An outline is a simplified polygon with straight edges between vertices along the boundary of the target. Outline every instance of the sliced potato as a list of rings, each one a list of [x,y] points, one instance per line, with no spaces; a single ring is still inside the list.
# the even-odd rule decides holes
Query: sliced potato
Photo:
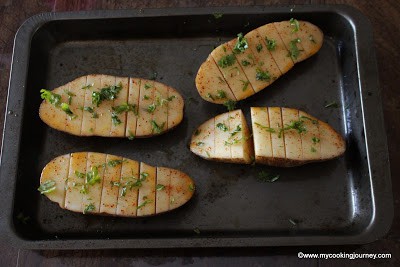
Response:
[[[192,135],[190,150],[201,157],[210,160],[238,163],[251,163],[254,158],[256,163],[282,167],[290,167],[302,165],[311,162],[327,160],[338,157],[344,153],[346,146],[343,138],[329,125],[300,110],[290,108],[272,107],[251,107],[251,114],[254,143],[252,142],[245,118],[241,110],[237,110],[221,114],[203,123]]]
[[[191,151],[199,156],[207,159],[211,159],[215,158],[215,118],[212,118],[199,126],[193,134],[191,139],[190,148]]]
[[[232,91],[236,99],[238,100],[246,98],[254,94],[255,92],[237,60],[235,55],[232,51],[228,44],[223,44],[211,51],[211,55],[214,59],[226,82]],[[249,86],[243,91],[244,86],[247,83]]]
[[[290,21],[284,21],[282,22],[270,23],[260,27],[246,34],[242,40],[234,39],[219,46],[212,51],[210,55],[214,60],[214,65],[209,56],[199,69],[196,78],[196,86],[199,93],[202,98],[210,102],[218,104],[225,104],[225,100],[215,96],[218,90],[222,90],[227,92],[227,98],[238,101],[246,98],[260,91],[269,85],[283,74],[293,67],[294,64],[303,60],[316,53],[322,45],[323,39],[323,34],[316,26],[306,22],[300,22],[300,29],[296,30]],[[313,35],[312,39],[316,44],[310,47],[308,42],[304,40],[305,36],[310,35],[309,32]],[[227,86],[232,92],[235,99],[228,95]],[[215,67],[215,63],[219,70],[219,73]],[[249,84],[249,88],[245,85]]]
[[[263,161],[267,161],[273,159],[272,144],[271,135],[271,131],[276,131],[270,127],[268,108],[266,107],[251,107],[251,113],[253,134],[255,158],[256,162],[262,163]]]
[[[236,101],[235,97],[223,76],[211,55],[209,55],[205,62],[201,65],[199,70],[196,76],[195,82],[199,91],[200,95],[204,100],[215,103],[222,104],[228,100]]]
[[[77,212],[97,214],[102,213],[112,215],[130,217],[138,217],[149,216],[173,210],[186,203],[193,195],[195,188],[193,180],[185,174],[179,171],[162,167],[153,167],[146,164],[112,155],[90,152],[80,152],[60,156],[48,163],[44,168],[40,178],[41,184],[39,190],[51,200],[57,203],[63,208]],[[63,199],[65,191],[65,202]],[[68,179],[66,184],[67,174]]]
[[[83,136],[126,137],[130,138],[139,137],[149,137],[163,133],[175,127],[182,121],[184,104],[183,98],[175,89],[154,81],[132,78],[128,78],[105,75],[86,75],[51,91],[41,91],[44,99],[40,106],[39,113],[41,119],[51,127],[71,134]]]
[[[251,134],[246,122],[245,118],[241,110],[236,110],[221,114],[203,123],[193,134],[190,145],[190,150],[201,157],[210,160],[241,163],[252,163],[254,155]]]

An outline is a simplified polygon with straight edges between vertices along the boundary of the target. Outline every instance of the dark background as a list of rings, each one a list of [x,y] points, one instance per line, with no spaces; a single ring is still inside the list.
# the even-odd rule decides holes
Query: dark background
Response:
[[[44,266],[51,265],[80,266],[93,265],[97,266],[134,265],[157,265],[244,266],[264,266],[277,265],[290,266],[295,265],[314,266],[359,265],[366,266],[385,265],[400,266],[400,223],[398,219],[400,212],[398,213],[400,189],[397,178],[400,172],[400,149],[396,139],[400,131],[400,96],[395,93],[398,89],[400,69],[399,65],[400,57],[400,1],[396,0],[380,1],[340,0],[280,1],[263,1],[231,0],[197,1],[193,0],[179,1],[157,0],[151,1],[132,1],[102,0],[97,1],[59,0],[0,0],[0,103],[1,111],[5,109],[14,35],[24,20],[31,16],[41,12],[110,9],[160,8],[167,7],[245,6],[258,5],[286,5],[309,4],[346,4],[356,7],[369,18],[373,25],[374,41],[377,57],[382,95],[386,129],[388,139],[394,199],[394,218],[392,227],[389,233],[382,239],[373,243],[360,246],[296,247],[272,248],[228,248],[161,250],[54,251],[36,251],[20,250],[8,247],[7,244],[0,244],[0,266],[32,266],[39,265]],[[317,253],[353,252],[360,253],[392,253],[392,259],[382,260],[312,260],[298,259],[297,255],[298,251]],[[0,126],[2,131],[3,116],[0,116]]]

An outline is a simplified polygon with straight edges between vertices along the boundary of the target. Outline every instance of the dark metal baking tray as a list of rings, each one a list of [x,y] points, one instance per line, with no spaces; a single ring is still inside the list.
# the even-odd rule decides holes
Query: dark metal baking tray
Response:
[[[2,207],[0,230],[2,241],[18,247],[37,249],[69,249],[242,246],[259,246],[353,244],[371,242],[383,236],[389,229],[393,215],[390,174],[376,63],[370,22],[355,9],[344,6],[300,6],[274,7],[258,6],[254,7],[240,7],[107,11],[41,14],[28,19],[16,34],[4,132],[1,162],[0,196]],[[248,116],[250,106],[288,106],[302,109],[329,123],[346,138],[347,150],[343,157],[326,162],[288,169],[218,163],[206,161],[189,152],[188,145],[192,131],[203,121],[225,111],[223,107],[203,101],[195,90],[194,79],[198,68],[216,44],[269,22],[287,20],[292,17],[312,22],[320,27],[325,34],[324,45],[317,55],[299,64],[265,90],[240,103],[241,107]],[[197,194],[187,205],[170,213],[155,217],[138,219],[97,216],[86,216],[61,209],[37,192],[41,169],[53,158],[59,155],[78,151],[95,151],[120,155],[155,165],[177,168],[189,174],[197,183]],[[178,89],[186,99],[185,117],[183,123],[167,134],[154,138],[137,140],[76,137],[51,129],[40,120],[38,114],[40,88],[54,88],[79,76],[92,73],[100,73],[147,78],[156,74],[158,80]],[[256,177],[261,170],[278,173],[282,177],[274,183],[262,183]],[[336,101],[340,108],[324,108],[325,103]],[[222,18],[215,18],[214,13],[223,13]],[[25,222],[21,217],[30,217]]]

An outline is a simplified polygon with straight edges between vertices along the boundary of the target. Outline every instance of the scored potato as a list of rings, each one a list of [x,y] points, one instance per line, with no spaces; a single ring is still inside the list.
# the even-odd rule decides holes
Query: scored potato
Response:
[[[251,163],[254,155],[251,135],[243,113],[241,110],[236,110],[221,114],[205,122],[193,133],[190,145],[190,150],[197,155],[206,159],[226,162],[245,163]]]
[[[344,153],[346,148],[345,141],[331,126],[300,110],[288,108],[272,107],[251,107],[252,111],[251,115],[253,131],[253,136],[255,144],[255,158],[257,163],[281,167],[289,167],[302,165],[311,162],[327,160],[338,157]],[[269,113],[269,125],[265,122],[267,116],[263,115],[266,108]],[[272,153],[264,148],[272,146]],[[263,120],[265,125],[260,124]]]
[[[41,174],[39,191],[47,196],[50,200],[59,204],[61,208],[77,212],[97,214],[104,214],[128,217],[141,217],[154,215],[173,210],[189,201],[194,194],[195,186],[193,180],[188,176],[180,171],[162,167],[154,167],[128,159],[106,154],[90,152],[80,152],[60,156],[54,159],[45,166]]]
[[[207,101],[218,104],[224,104],[230,100],[237,101],[242,100],[262,90],[288,71],[297,63],[313,55],[321,48],[323,41],[323,33],[318,27],[308,22],[293,20],[266,24],[244,35],[239,34],[237,38],[222,44],[213,50],[205,62],[203,62],[198,71],[196,78],[196,87],[201,97]],[[225,92],[221,97],[221,91]]]
[[[221,114],[201,124],[191,137],[190,149],[193,153],[205,159],[225,162],[250,164],[253,160],[257,163],[281,167],[290,167],[297,166],[312,162],[327,160],[341,156],[345,152],[346,146],[344,139],[329,125],[300,110],[290,108],[272,107],[251,107],[252,133],[253,139],[241,109]]]
[[[43,101],[40,106],[39,113],[40,118],[51,127],[74,135],[83,136],[126,137],[130,139],[137,137],[149,137],[163,133],[175,127],[182,121],[184,104],[182,96],[174,89],[158,82],[142,79],[95,74],[80,77],[51,91],[41,90]]]

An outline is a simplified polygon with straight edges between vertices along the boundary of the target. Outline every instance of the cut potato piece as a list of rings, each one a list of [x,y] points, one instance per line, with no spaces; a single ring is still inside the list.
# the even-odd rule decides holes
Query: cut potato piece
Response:
[[[131,139],[135,137],[149,137],[163,133],[175,127],[182,121],[184,104],[183,98],[175,89],[154,81],[141,79],[119,77],[107,75],[86,75],[51,91],[41,90],[43,101],[40,106],[39,113],[41,119],[51,127],[71,134],[83,136],[124,137]]]
[[[296,22],[286,21],[281,22],[270,23],[260,27],[244,35],[223,44],[214,49],[210,54],[213,59],[215,64],[213,64],[209,55],[206,61],[199,68],[196,78],[196,87],[201,97],[210,102],[218,104],[224,104],[226,100],[218,96],[218,90],[226,91],[226,95],[227,99],[239,101],[244,99],[260,91],[269,85],[283,74],[293,67],[294,64],[303,60],[316,53],[322,45],[323,39],[323,35],[319,28],[310,23],[300,22],[300,28],[297,30]],[[305,36],[309,35],[311,31],[312,39],[316,44],[312,47],[304,40]],[[227,86],[232,92],[235,99],[228,95]]]
[[[199,156],[207,159],[211,159],[215,158],[215,119],[213,118],[199,126],[193,134],[191,139],[190,148],[191,151]]]
[[[236,99],[219,69],[211,55],[209,55],[206,61],[201,65],[196,77],[195,81],[201,97],[205,100],[216,103],[221,104],[225,103],[228,100],[232,100],[236,101]]]
[[[296,26],[292,23],[288,21],[283,21],[281,22],[275,22],[274,25],[276,28],[286,47],[289,52],[289,54],[288,54],[295,64],[309,57],[307,55],[302,45],[301,39],[298,38],[296,31]]]
[[[297,35],[300,40],[303,47],[308,58],[309,57],[313,55],[319,51],[322,45],[323,41],[323,37],[324,37],[322,32],[319,28],[312,24],[308,22],[304,21],[299,21],[299,30],[297,31]]]
[[[106,160],[107,165],[104,172],[103,184],[101,197],[100,212],[101,213],[115,214],[116,212],[117,204],[119,189],[117,185],[120,181],[122,163],[123,159],[119,157],[111,155],[107,155]]]
[[[288,55],[289,52],[284,44],[273,23],[271,23],[260,27],[255,30],[259,33],[261,38],[264,42],[268,50],[270,51],[273,58],[282,74],[284,74],[290,70],[294,65],[293,61],[291,59]]]
[[[251,107],[251,114],[254,144],[251,139],[251,135],[244,116],[241,110],[237,110],[221,114],[201,124],[191,137],[190,150],[197,155],[209,160],[238,163],[251,163],[255,158],[255,162],[268,165],[282,167],[289,167],[301,165],[311,162],[326,160],[341,156],[346,148],[344,139],[329,125],[300,110],[290,108],[272,107]]]
[[[124,158],[122,165],[121,174],[119,184],[116,185],[120,187],[119,188],[116,215],[121,216],[129,217],[136,216],[137,212],[139,185],[140,185],[139,176],[139,172],[140,170],[139,165],[140,163],[136,161],[130,160]]]
[[[299,111],[299,120],[303,121],[303,126],[307,130],[301,133],[302,151],[302,160],[305,161],[317,160],[321,158],[320,139],[319,127],[319,123],[317,119],[310,115],[302,111]]]
[[[51,192],[47,194],[47,195],[50,200],[59,204],[61,208],[65,206],[65,192],[66,184],[68,176],[70,160],[70,155],[69,154],[61,156],[54,159],[49,163],[45,167],[42,172],[40,182],[42,186],[38,189],[42,192],[40,193]]]
[[[240,110],[236,110],[228,113],[229,115],[228,119],[230,128],[229,137],[227,143],[231,148],[231,157],[230,162],[239,163],[251,163],[253,160],[254,151],[253,153],[253,144],[249,128],[248,127],[243,112]]]
[[[190,145],[190,150],[201,157],[210,160],[241,163],[252,163],[254,154],[251,134],[242,111],[240,110],[236,110],[221,114],[203,123],[193,134]]]
[[[269,161],[273,158],[272,145],[271,135],[271,131],[275,131],[270,125],[268,111],[268,107],[251,107],[251,113],[253,134],[254,144],[255,160],[260,163]]]
[[[244,64],[243,68],[256,93],[260,91],[269,85],[282,75],[279,69],[271,55],[257,31],[250,31],[245,37],[248,43],[249,48],[240,53],[237,54],[237,58],[242,60],[238,61]],[[238,42],[235,40],[234,45]]]
[[[69,210],[77,212],[83,212],[82,205],[82,196],[86,191],[85,183],[86,175],[87,152],[80,152],[78,153],[72,153],[70,156],[69,170],[68,179],[66,187],[65,203],[64,207]]]
[[[82,207],[83,213],[92,212],[99,213],[100,207],[102,190],[104,178],[104,171],[106,164],[106,154],[89,152],[87,156],[87,164],[86,168],[87,172],[85,182],[85,192],[82,196]]]
[[[138,217],[149,216],[173,210],[186,203],[193,195],[195,188],[193,180],[185,174],[179,171],[163,167],[154,167],[128,159],[106,154],[90,152],[80,152],[60,156],[54,159],[45,166],[40,177],[41,184],[38,190],[61,207],[72,211],[85,213],[114,215],[128,217]]]
[[[170,169],[161,167],[157,167],[157,173],[156,178],[157,176],[156,187],[156,213],[160,213],[165,212],[169,210],[170,200],[170,189],[171,171]]]
[[[300,134],[300,132],[303,132],[303,126],[298,126],[296,125],[299,120],[299,114],[298,110],[289,108],[282,108],[282,120],[284,129],[288,129],[284,131],[285,153],[287,161],[301,161],[302,157],[302,144]],[[292,127],[294,128],[289,128]]]
[[[226,82],[232,91],[236,99],[238,100],[246,98],[254,94],[255,92],[243,71],[237,60],[235,55],[230,48],[228,44],[223,44],[211,51],[211,55],[214,59]],[[244,86],[247,82],[248,88],[246,86],[246,90],[243,90]]]

